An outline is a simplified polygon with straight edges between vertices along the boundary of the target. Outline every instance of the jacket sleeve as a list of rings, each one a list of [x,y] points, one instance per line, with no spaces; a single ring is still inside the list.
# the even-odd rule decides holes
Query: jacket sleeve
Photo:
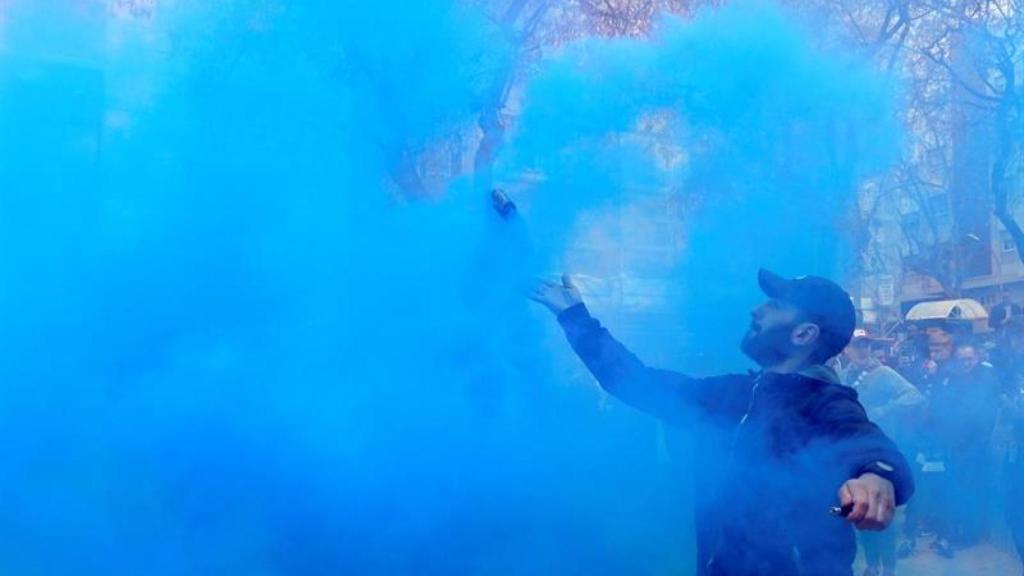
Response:
[[[733,424],[738,421],[745,411],[749,402],[751,378],[744,375],[724,376],[709,378],[694,378],[675,372],[648,367],[618,341],[591,315],[582,302],[562,312],[558,319],[572,348],[604,390],[631,406],[675,424],[687,424],[695,415]]]
[[[893,483],[897,506],[906,503],[914,493],[915,487],[911,470],[907,461],[894,442],[887,437],[878,426],[868,420],[865,410],[855,398],[846,395],[832,394],[816,407],[815,421],[821,428],[821,437],[826,438],[829,443],[828,449],[836,459],[846,478],[856,478],[868,472],[880,475]]]
[[[886,386],[886,397],[890,400],[878,409],[882,416],[891,413],[910,410],[923,405],[926,400],[923,394],[898,373],[889,367],[880,368],[884,386]]]

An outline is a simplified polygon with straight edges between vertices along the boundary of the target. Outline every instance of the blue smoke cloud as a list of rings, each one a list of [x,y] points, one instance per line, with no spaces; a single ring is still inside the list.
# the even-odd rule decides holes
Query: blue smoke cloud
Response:
[[[0,202],[1,430],[9,448],[0,483],[6,518],[0,525],[0,571],[21,574],[636,573],[691,569],[690,497],[685,455],[667,461],[672,442],[652,421],[603,399],[570,357],[545,316],[522,297],[530,277],[563,264],[581,216],[654,198],[665,188],[686,198],[688,235],[678,265],[639,270],[674,285],[673,295],[717,310],[751,296],[753,264],[764,262],[788,272],[830,271],[839,237],[830,225],[862,173],[885,159],[887,92],[858,63],[809,51],[810,38],[775,9],[733,7],[686,22],[665,19],[651,41],[585,40],[546,61],[524,96],[518,133],[500,161],[506,179],[530,169],[544,178],[520,198],[522,221],[504,223],[462,182],[441,198],[413,201],[396,193],[393,174],[403,155],[471,123],[479,97],[512,54],[487,17],[456,2],[436,1],[394,8],[359,1],[296,7],[269,0],[206,2],[128,3],[7,3],[0,60],[0,175],[6,183]],[[665,156],[652,162],[650,138],[633,134],[644,121],[654,122]],[[728,357],[734,345],[704,333],[708,355]],[[677,344],[640,340],[640,348],[667,357]],[[820,216],[809,232],[785,224],[807,215]],[[823,249],[808,256],[806,233]]]
[[[527,167],[545,175],[532,194],[530,219],[557,264],[567,235],[578,232],[578,215],[633,205],[649,218],[676,204],[686,228],[677,259],[652,265],[641,258],[624,257],[623,275],[663,279],[670,287],[687,332],[702,339],[691,347],[714,353],[716,369],[741,362],[731,341],[756,297],[756,268],[764,266],[789,275],[815,274],[841,279],[856,268],[856,249],[843,233],[862,179],[882,171],[894,158],[901,140],[893,111],[895,91],[863,61],[849,55],[821,50],[798,15],[755,1],[702,12],[692,21],[667,16],[655,27],[651,39],[586,40],[570,47],[550,61],[527,89],[519,131],[505,162],[512,175]],[[604,254],[631,250],[621,232],[606,243]],[[570,254],[569,264],[593,271],[596,262],[574,261]]]

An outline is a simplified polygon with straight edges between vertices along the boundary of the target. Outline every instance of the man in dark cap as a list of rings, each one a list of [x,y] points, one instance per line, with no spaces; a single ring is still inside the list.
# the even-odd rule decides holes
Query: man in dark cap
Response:
[[[698,518],[698,523],[714,522],[716,540],[700,573],[712,576],[850,576],[856,549],[852,527],[879,531],[890,524],[895,506],[908,500],[914,488],[909,466],[894,444],[868,419],[853,390],[840,384],[835,373],[822,364],[845,348],[856,325],[851,298],[836,284],[819,276],[786,279],[762,269],[758,281],[768,300],[752,311],[752,321],[741,342],[741,350],[762,368],[758,373],[698,378],[645,366],[590,315],[579,292],[567,275],[560,283],[545,282],[531,296],[555,313],[572,347],[603,388],[627,404],[671,422],[716,436],[728,429],[732,437],[710,514]],[[829,509],[837,504],[846,521],[829,514]]]

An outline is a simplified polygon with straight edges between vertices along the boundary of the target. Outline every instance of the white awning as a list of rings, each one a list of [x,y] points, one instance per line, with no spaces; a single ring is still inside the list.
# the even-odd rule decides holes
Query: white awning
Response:
[[[920,303],[912,307],[905,316],[908,321],[918,320],[963,320],[970,321],[988,319],[988,314],[983,305],[972,299],[956,299],[950,300],[927,302]]]

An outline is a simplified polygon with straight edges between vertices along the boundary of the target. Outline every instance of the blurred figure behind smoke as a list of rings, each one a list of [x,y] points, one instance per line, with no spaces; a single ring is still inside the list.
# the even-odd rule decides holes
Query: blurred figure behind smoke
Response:
[[[1004,288],[1000,292],[1000,302],[993,307],[989,314],[989,326],[993,329],[999,331],[1003,330],[1011,320],[1022,316],[1022,308],[1017,304],[1012,301],[1009,291]]]
[[[1009,440],[1007,448],[1003,456],[1005,517],[1019,556],[1024,561],[1024,317],[1016,317],[1004,325],[1005,331],[995,352],[996,369],[999,374],[1002,388],[1001,405],[1003,421],[1009,428]]]
[[[916,548],[918,533],[927,526],[931,528],[945,516],[940,510],[948,500],[946,494],[948,473],[941,459],[939,442],[932,427],[927,426],[931,411],[931,391],[947,376],[953,349],[952,336],[940,326],[924,328],[913,322],[908,326],[904,349],[907,363],[904,375],[926,398],[926,404],[915,425],[904,440],[903,449],[913,456],[913,469],[919,490],[916,498],[906,507],[903,541],[898,548],[898,557],[909,557]],[[937,543],[939,553],[948,557],[953,551],[946,540]]]
[[[919,369],[923,364],[928,355],[927,336],[921,332],[916,324],[910,323],[903,326],[897,334],[897,340],[894,346],[895,364],[896,368],[904,378],[916,385],[916,380]]]
[[[845,353],[848,362],[846,367],[840,374],[841,383],[856,390],[869,418],[896,442],[897,446],[903,447],[925,404],[925,398],[914,386],[893,369],[883,364],[874,353],[872,340],[864,330],[857,330]],[[896,554],[896,530],[887,530],[879,533],[859,532],[867,566],[864,576],[889,575],[895,574]]]
[[[881,362],[875,352],[874,341],[864,331],[858,331],[845,353],[849,362],[840,375],[842,383],[857,390],[859,399],[864,406],[870,419],[881,427],[898,444],[907,436],[910,420],[924,405],[925,399],[922,393],[899,373]]]
[[[978,541],[984,532],[984,498],[989,491],[991,437],[995,426],[998,408],[999,387],[995,372],[991,366],[982,362],[976,345],[971,342],[962,342],[956,346],[954,358],[948,362],[947,369],[933,377],[929,390],[928,431],[934,440],[938,454],[945,465],[943,506],[936,520],[937,545],[943,554],[950,554],[952,550],[945,550],[947,543],[972,544]]]

